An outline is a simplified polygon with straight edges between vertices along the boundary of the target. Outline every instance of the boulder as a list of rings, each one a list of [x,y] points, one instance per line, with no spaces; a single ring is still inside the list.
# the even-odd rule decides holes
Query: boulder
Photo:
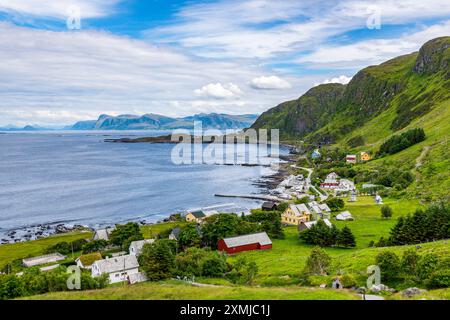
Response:
[[[416,295],[422,294],[423,292],[422,290],[416,287],[412,287],[407,289],[406,289],[402,292],[402,296],[408,298],[410,298]]]

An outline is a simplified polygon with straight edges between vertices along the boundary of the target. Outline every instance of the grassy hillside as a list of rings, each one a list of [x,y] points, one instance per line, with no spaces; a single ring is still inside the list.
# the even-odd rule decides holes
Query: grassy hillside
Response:
[[[428,201],[447,197],[450,185],[449,168],[450,162],[448,142],[450,127],[450,37],[442,37],[430,41],[423,45],[419,52],[398,57],[376,66],[367,67],[356,74],[348,85],[340,86],[344,92],[334,100],[328,100],[324,105],[316,98],[314,119],[326,119],[311,131],[300,130],[287,124],[311,119],[310,115],[311,111],[297,103],[290,101],[270,110],[255,122],[254,127],[277,128],[281,129],[281,137],[290,141],[305,141],[307,145],[321,144],[344,149],[352,153],[366,151],[375,154],[381,144],[395,134],[399,134],[410,129],[420,127],[425,130],[426,140],[396,154],[387,156],[356,166],[380,170],[384,170],[388,167],[395,167],[410,171],[415,175],[416,181],[406,190],[405,194]],[[297,101],[301,101],[306,97],[317,91],[326,96],[335,92],[336,88],[331,86],[319,86],[316,90],[312,89]]]
[[[355,293],[345,290],[337,291],[328,289],[307,288],[296,286],[285,288],[264,288],[236,286],[238,287],[224,286],[219,287],[215,286],[197,287],[177,281],[167,281],[155,283],[143,283],[131,286],[126,285],[107,288],[102,290],[74,292],[61,292],[29,297],[26,299],[47,300],[156,300],[244,300],[248,299],[271,300],[354,300],[359,298]]]

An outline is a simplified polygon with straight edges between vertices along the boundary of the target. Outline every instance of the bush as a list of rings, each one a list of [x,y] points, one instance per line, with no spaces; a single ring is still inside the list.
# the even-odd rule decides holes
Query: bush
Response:
[[[82,253],[85,254],[101,251],[106,248],[109,244],[109,242],[105,240],[93,240],[93,241],[86,243],[82,248]]]
[[[398,278],[401,270],[401,262],[398,256],[394,253],[390,251],[385,251],[380,253],[376,257],[376,263],[380,268],[381,273],[382,281],[390,281]]]
[[[341,283],[344,288],[350,288],[355,287],[357,283],[355,279],[352,275],[348,274],[344,274],[340,279]]]
[[[339,198],[332,198],[328,200],[327,199],[326,203],[333,212],[341,210],[344,208],[345,204],[343,200]]]
[[[59,253],[65,255],[71,253],[72,248],[70,244],[67,242],[59,242],[52,246],[48,247],[45,251],[45,253]]]
[[[306,262],[305,269],[304,267],[303,273],[306,275],[327,275],[330,270],[331,264],[331,257],[324,251],[319,247],[315,247],[312,251]]]
[[[234,284],[251,284],[256,276],[258,272],[258,267],[254,261],[249,262],[246,258],[241,256],[231,265],[231,271],[227,274],[227,278]]]
[[[434,253],[429,253],[422,257],[419,261],[417,269],[418,275],[420,279],[425,280],[429,278],[431,274],[433,274],[437,269],[437,268],[439,261],[437,255],[433,254]]]
[[[443,270],[438,270],[433,273],[427,282],[427,287],[431,289],[446,288],[450,287],[450,269],[441,269]]]
[[[417,274],[418,265],[420,260],[420,256],[417,254],[416,250],[410,249],[411,250],[406,250],[403,254],[401,266],[403,273],[408,277],[415,277]]]
[[[381,208],[381,214],[382,218],[387,218],[385,219],[392,217],[392,211],[391,207],[387,205],[383,205]]]

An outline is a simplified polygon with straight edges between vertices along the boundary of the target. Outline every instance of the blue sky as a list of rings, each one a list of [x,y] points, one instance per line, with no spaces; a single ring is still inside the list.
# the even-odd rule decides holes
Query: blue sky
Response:
[[[450,35],[450,2],[441,0],[423,2],[411,0],[285,1],[254,0],[198,1],[152,0],[148,1],[104,0],[0,0],[0,75],[0,125],[15,124],[19,125],[32,124],[46,125],[69,124],[79,120],[93,119],[104,113],[116,115],[126,113],[156,113],[172,116],[183,116],[201,112],[248,113],[260,113],[286,100],[295,99],[314,85],[332,82],[347,83],[358,70],[366,66],[380,63],[390,58],[415,51],[426,41],[439,36]],[[81,30],[68,30],[66,22],[71,12],[79,12]]]

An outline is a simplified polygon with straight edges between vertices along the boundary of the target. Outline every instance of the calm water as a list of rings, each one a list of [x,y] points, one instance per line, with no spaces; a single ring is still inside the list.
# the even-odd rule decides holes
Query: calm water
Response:
[[[16,133],[0,134],[0,232],[31,225],[53,223],[84,224],[95,226],[140,219],[154,222],[173,213],[188,209],[233,202],[248,207],[254,207],[261,203],[256,201],[213,197],[215,193],[249,194],[262,192],[257,186],[253,185],[261,176],[271,174],[271,168],[213,165],[173,165],[169,156],[174,145],[141,143],[134,144],[102,142],[106,138],[130,136],[130,133],[66,132],[54,133]],[[132,133],[133,135],[149,136],[149,132]],[[151,132],[155,135],[162,132]]]

